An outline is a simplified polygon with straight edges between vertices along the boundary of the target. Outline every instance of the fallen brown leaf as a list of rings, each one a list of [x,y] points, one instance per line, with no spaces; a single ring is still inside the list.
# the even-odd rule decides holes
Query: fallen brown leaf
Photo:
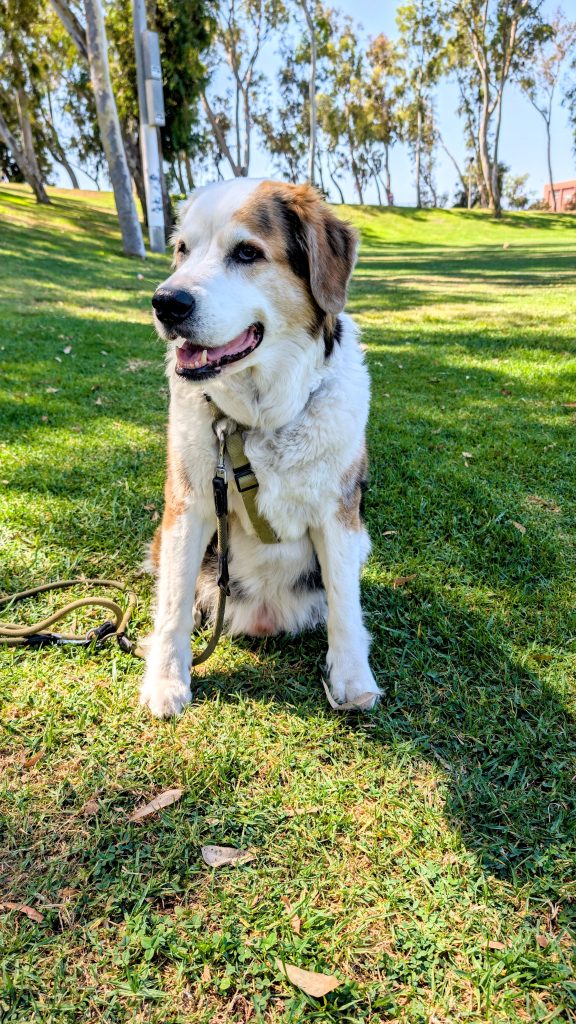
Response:
[[[503,950],[506,948],[505,944],[499,941],[495,940],[490,940],[488,943],[488,948],[494,950]]]
[[[290,926],[295,934],[299,935],[301,930],[301,918],[295,913],[288,897],[282,895],[282,901],[290,917]]]
[[[576,401],[574,402],[571,401],[571,402],[562,403],[565,408],[576,408]]]
[[[30,768],[37,764],[44,755],[44,751],[40,751],[28,758],[23,762],[23,768]]]
[[[393,589],[396,589],[415,579],[417,574],[410,574],[412,575],[403,576],[395,578],[392,582]]]
[[[201,848],[202,858],[207,865],[211,867],[218,867],[231,864],[246,863],[256,859],[255,854],[248,851],[226,846],[206,845]]]
[[[201,976],[201,981],[205,983],[210,983],[212,979],[212,976],[210,968],[208,964],[205,964],[202,971]]]
[[[34,908],[27,905],[8,901],[0,902],[0,912],[13,910],[25,914],[29,919],[39,923],[43,922],[44,918],[44,915]]]
[[[82,811],[85,816],[92,816],[98,813],[99,808],[99,804],[96,798],[92,796],[85,804]]]
[[[398,531],[396,530],[387,530],[382,533],[383,538],[384,537],[389,536],[396,535]]]
[[[137,822],[178,801],[182,797],[183,790],[179,788],[173,788],[162,793],[146,804],[135,809],[129,817],[128,821]]]
[[[536,937],[536,942],[540,948],[546,948],[550,943],[549,937],[543,934],[538,934]]]
[[[557,513],[561,513],[561,508],[550,500],[541,497],[537,495],[529,495],[526,499],[527,503],[535,506],[540,507],[552,512]]]
[[[320,998],[337,988],[342,982],[333,975],[327,975],[320,973],[304,970],[294,965],[288,964],[284,964],[276,957],[276,963],[279,970],[291,983],[309,995],[316,998]]]
[[[526,532],[526,527],[522,524],[516,521],[511,521],[512,525],[522,534],[524,535]]]

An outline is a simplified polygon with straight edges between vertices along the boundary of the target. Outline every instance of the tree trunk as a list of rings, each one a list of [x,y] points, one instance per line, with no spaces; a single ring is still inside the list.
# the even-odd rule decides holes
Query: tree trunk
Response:
[[[235,160],[229,147],[224,133],[221,128],[204,92],[201,95],[201,99],[204,110],[212,128],[217,143],[221,153],[227,160],[236,178],[242,176],[242,169]],[[217,168],[218,178],[222,176],[217,163]]]
[[[175,223],[174,213],[164,170],[164,165],[161,134],[159,129],[157,128],[160,177],[163,205],[164,219],[165,241],[168,245]]]
[[[417,128],[415,159],[416,195],[416,206],[419,210],[422,204],[421,199],[421,157],[423,121],[421,103],[420,97],[418,97]]]
[[[184,162],[188,183],[188,191],[192,192],[194,188],[194,180],[192,166],[189,154],[186,151],[184,154]]]
[[[547,156],[548,174],[549,178],[552,203],[554,212],[557,212],[557,204],[556,193],[554,187],[551,154],[551,133],[550,118],[544,118],[546,126],[547,138]]]
[[[0,138],[11,154],[23,177],[32,189],[38,203],[49,204],[50,200],[47,194],[42,180],[38,173],[29,165],[24,150],[20,148],[14,136],[10,130],[1,112],[0,115]]]
[[[345,204],[345,199],[343,193],[332,169],[330,165],[330,160],[327,154],[327,163],[329,175],[339,195],[341,204]]]
[[[389,147],[386,143],[384,147],[384,157],[385,179],[385,185],[388,205],[391,206],[392,204],[391,176],[389,162]]]
[[[304,12],[310,36],[310,69],[308,86],[310,113],[310,117],[307,177],[310,184],[314,184],[315,179],[316,153],[317,125],[316,85],[317,61],[317,46],[314,21],[306,0],[300,0]]]
[[[491,181],[492,194],[491,199],[491,205],[496,217],[501,217],[501,202],[498,159],[499,142],[502,112],[502,91],[500,91],[498,98],[496,109],[497,110],[496,125],[494,136]]]
[[[177,182],[181,194],[185,197],[187,190],[184,182],[182,165],[181,160],[179,155],[174,161],[172,166],[173,172]]]
[[[145,258],[145,251],[141,229],[131,189],[130,177],[110,77],[107,50],[107,44],[101,0],[83,0],[86,19],[86,34],[91,80],[94,93],[100,134],[114,193],[125,255]]]
[[[148,228],[147,206],[144,179],[142,167],[141,152],[139,142],[138,130],[125,126],[122,132],[123,143],[129,172],[132,179],[141,209],[143,221]]]
[[[22,140],[22,151],[26,165],[29,169],[30,183],[36,196],[37,202],[47,204],[49,200],[45,190],[36,154],[31,124],[29,119],[27,98],[23,88],[18,88],[16,95],[16,104]]]

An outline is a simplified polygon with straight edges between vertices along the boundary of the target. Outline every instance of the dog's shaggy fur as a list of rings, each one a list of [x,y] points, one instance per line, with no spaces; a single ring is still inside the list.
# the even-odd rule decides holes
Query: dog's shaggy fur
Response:
[[[303,630],[327,621],[329,683],[335,702],[351,702],[368,693],[373,704],[379,692],[368,663],[369,638],[361,617],[359,575],[371,544],[361,518],[361,493],[366,471],[365,429],[369,403],[369,381],[353,322],[344,314],[347,286],[356,258],[357,238],[353,228],[337,219],[312,187],[240,179],[200,188],[182,208],[175,241],[175,269],[154,295],[157,331],[168,341],[167,371],[171,393],[164,518],[152,548],[152,560],[158,570],[157,609],[140,699],[159,717],[177,713],[190,701],[191,633],[194,624],[213,613],[216,600],[215,558],[211,543],[215,528],[211,482],[217,457],[217,446],[207,394],[227,418],[246,427],[245,450],[259,481],[258,506],[282,542],[264,545],[257,539],[233,481],[229,488],[231,515],[230,560],[231,591],[225,624],[230,632],[259,636]]]

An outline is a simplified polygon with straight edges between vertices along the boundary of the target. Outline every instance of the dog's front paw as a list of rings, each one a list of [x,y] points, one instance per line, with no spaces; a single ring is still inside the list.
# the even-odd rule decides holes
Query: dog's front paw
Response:
[[[368,711],[374,707],[382,693],[368,665],[364,664],[355,664],[347,658],[329,658],[328,669],[329,686],[325,688],[331,704],[337,710],[357,710]]]
[[[183,678],[178,673],[167,673],[155,670],[153,666],[148,666],[140,691],[140,703],[148,707],[154,717],[165,718],[178,715],[191,700],[191,689],[189,679]]]

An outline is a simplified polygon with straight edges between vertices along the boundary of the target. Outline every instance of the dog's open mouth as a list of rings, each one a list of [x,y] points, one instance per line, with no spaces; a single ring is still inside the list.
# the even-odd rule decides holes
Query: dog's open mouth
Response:
[[[208,347],[197,345],[190,341],[185,340],[181,347],[176,347],[176,371],[179,375],[193,378],[212,376],[225,366],[245,357],[259,346],[264,334],[264,326],[259,322],[251,325],[239,335],[225,345],[217,347]]]

